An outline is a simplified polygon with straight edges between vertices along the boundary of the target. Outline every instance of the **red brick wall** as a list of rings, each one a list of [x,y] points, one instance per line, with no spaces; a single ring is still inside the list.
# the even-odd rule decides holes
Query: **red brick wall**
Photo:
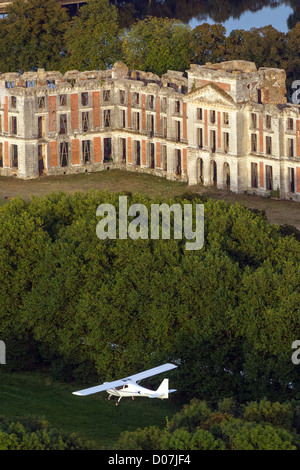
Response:
[[[98,91],[92,93],[93,107],[93,125],[95,128],[100,127],[101,123],[100,112],[100,92]]]
[[[296,192],[300,193],[300,167],[296,167]]]
[[[50,159],[50,167],[57,167],[58,165],[58,159],[57,142],[55,141],[51,141],[49,145]]]
[[[75,165],[79,164],[80,162],[80,144],[79,139],[72,139],[71,145],[72,151],[72,164]]]
[[[160,142],[157,142],[156,145],[156,167],[161,167],[161,146]]]
[[[50,97],[49,95],[49,131],[56,131],[56,96],[51,95]]]
[[[94,137],[93,143],[94,149],[94,163],[102,162],[101,161],[101,137]]]
[[[146,130],[146,95],[144,94],[141,95],[142,111],[142,130]]]
[[[259,170],[259,175],[260,187],[264,188],[264,166],[263,162],[260,162],[259,164],[260,172]]]
[[[142,140],[142,163],[145,167],[146,165],[146,140]]]
[[[71,94],[70,98],[71,106],[71,128],[72,130],[77,129],[79,128],[78,119],[78,95],[77,93],[75,94]]]
[[[128,161],[130,163],[132,163],[132,138],[130,137],[128,137],[127,143],[128,149],[127,147]]]

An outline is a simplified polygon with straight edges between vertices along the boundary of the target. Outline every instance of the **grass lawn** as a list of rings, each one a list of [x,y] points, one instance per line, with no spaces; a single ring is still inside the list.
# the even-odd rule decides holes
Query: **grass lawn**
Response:
[[[238,203],[252,209],[264,210],[271,224],[285,225],[284,224],[292,225],[300,231],[300,203],[288,200],[279,200],[247,194],[235,194],[229,191],[201,185],[189,186],[185,183],[171,181],[161,177],[130,171],[111,169],[112,170],[92,173],[85,173],[72,175],[52,176],[44,176],[40,178],[29,180],[21,180],[11,177],[0,177],[0,206],[8,202],[19,195],[24,199],[28,199],[32,196],[43,196],[52,192],[61,191],[68,193],[80,191],[84,192],[91,188],[98,190],[107,190],[113,192],[125,191],[145,194],[150,197],[158,195],[167,198],[180,195],[187,192],[191,193],[202,194],[214,200],[223,200],[228,203]]]
[[[25,416],[32,415],[43,418],[58,430],[70,433],[75,432],[86,440],[91,440],[95,442],[98,449],[113,449],[121,432],[130,431],[152,425],[163,426],[166,422],[166,417],[171,417],[177,410],[172,400],[154,400],[143,398],[134,400],[130,398],[122,399],[119,406],[115,406],[115,400],[108,401],[106,392],[85,397],[74,396],[71,392],[78,389],[77,385],[66,384],[55,381],[47,375],[40,373],[7,373],[0,370],[0,415],[5,417],[14,422]],[[90,386],[95,384],[86,384]]]

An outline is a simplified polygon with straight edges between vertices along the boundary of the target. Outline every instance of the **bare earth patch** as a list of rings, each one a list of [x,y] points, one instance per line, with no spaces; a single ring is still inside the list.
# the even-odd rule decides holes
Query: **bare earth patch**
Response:
[[[159,195],[163,197],[171,197],[185,193],[202,194],[214,200],[223,200],[228,203],[238,203],[252,209],[264,211],[270,224],[291,225],[300,230],[300,203],[286,200],[279,200],[243,194],[237,195],[227,191],[201,185],[189,186],[184,183],[175,182],[151,175],[119,170],[109,170],[96,173],[88,173],[73,175],[53,176],[49,177],[45,176],[35,180],[20,180],[13,178],[0,177],[0,205],[18,196],[28,200],[31,196],[44,196],[52,192],[62,191],[68,193],[88,190],[92,188],[99,190],[107,190],[113,192],[126,191],[134,193],[142,193],[152,197]]]

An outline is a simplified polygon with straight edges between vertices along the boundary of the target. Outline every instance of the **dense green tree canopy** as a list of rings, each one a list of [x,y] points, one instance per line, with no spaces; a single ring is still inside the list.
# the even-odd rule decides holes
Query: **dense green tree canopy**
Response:
[[[74,18],[65,36],[67,51],[67,56],[63,65],[64,69],[91,70],[108,69],[119,57],[120,49],[118,12],[115,6],[109,4],[109,0],[88,0],[86,5],[82,6],[80,10],[79,15]]]
[[[67,28],[68,21],[68,17],[66,12],[56,0],[17,0],[8,6],[7,18],[1,20],[0,29],[0,68],[1,72],[21,72],[34,70],[38,68],[44,68],[48,70],[55,70],[60,67],[62,55],[64,51],[64,34]]]
[[[205,201],[205,243],[203,248],[193,252],[185,250],[184,240],[131,240],[100,240],[96,234],[96,209],[101,202],[108,202],[118,207],[118,194],[92,192],[70,196],[56,194],[29,202],[15,200],[0,208],[0,273],[2,281],[0,308],[0,337],[7,342],[8,368],[30,367],[34,364],[49,364],[56,375],[88,381],[115,378],[149,368],[165,361],[180,361],[180,367],[171,375],[181,398],[199,396],[213,400],[234,395],[240,401],[267,397],[284,399],[299,396],[299,375],[297,366],[292,363],[292,343],[298,339],[300,320],[299,310],[300,244],[293,236],[282,236],[277,227],[269,225],[263,217],[237,205],[231,206],[221,202]],[[129,196],[128,203],[140,202],[150,207],[151,200],[141,195]],[[191,202],[180,198],[179,204]]]
[[[162,429],[157,426],[153,426],[131,432],[122,433],[117,444],[118,449],[125,450],[299,450],[300,446],[299,435],[299,428],[294,426],[298,413],[298,404],[282,404],[264,399],[241,406],[236,406],[232,400],[223,400],[214,408],[210,407],[206,402],[194,399],[190,403],[184,406]]]
[[[191,54],[190,44],[191,40],[191,28],[176,20],[165,18],[148,17],[144,20],[141,20],[132,25],[131,29],[125,32],[122,42],[122,46],[124,61],[130,68],[152,72],[160,76],[168,70],[186,70],[190,64]]]

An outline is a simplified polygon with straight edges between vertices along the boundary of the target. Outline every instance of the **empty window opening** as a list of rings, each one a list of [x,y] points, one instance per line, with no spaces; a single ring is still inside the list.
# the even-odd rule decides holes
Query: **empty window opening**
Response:
[[[294,168],[288,168],[289,187],[289,191],[293,193],[295,192],[295,172]]]
[[[38,119],[38,137],[39,139],[45,137],[45,116],[39,116]]]
[[[140,113],[138,112],[134,112],[133,115],[133,127],[135,130],[139,130],[140,128]]]
[[[210,122],[211,124],[215,124],[216,120],[216,114],[215,110],[210,110]]]
[[[210,148],[212,153],[215,153],[216,149],[216,132],[215,130],[211,130],[210,133]]]
[[[148,114],[147,119],[147,129],[150,136],[153,136],[154,132],[154,116],[152,114]]]
[[[136,161],[136,165],[140,165],[141,164],[140,151],[140,141],[135,141],[135,153]]]
[[[181,101],[177,100],[175,102],[175,113],[180,113],[180,102]]]
[[[39,110],[43,110],[45,107],[45,96],[39,96],[38,99],[38,108]]]
[[[27,80],[26,83],[26,87],[28,88],[35,87],[36,83],[35,84],[35,80]]]
[[[198,120],[202,121],[203,119],[203,109],[201,108],[197,108],[197,120]]]
[[[12,155],[12,167],[17,168],[18,168],[18,146],[14,144],[13,143],[11,147]]]
[[[177,149],[175,151],[175,174],[177,175],[181,175],[181,150]]]
[[[257,134],[251,134],[251,151],[252,153],[256,153],[257,151]]]
[[[120,123],[122,128],[125,128],[126,126],[126,111],[124,110],[120,110],[120,121],[121,121]]]
[[[228,132],[224,132],[223,134],[224,148],[224,152],[227,153],[229,152],[229,134]]]
[[[110,100],[110,90],[104,90],[103,93],[103,101],[105,102],[109,102]]]
[[[11,108],[15,109],[17,105],[17,98],[15,96],[11,96]]]
[[[60,106],[67,106],[67,96],[66,94],[62,94],[60,95],[59,96],[59,102]]]
[[[139,93],[135,92],[133,95],[133,100],[134,104],[138,105],[139,103]]]
[[[82,106],[88,106],[89,101],[89,97],[88,92],[82,92],[81,95],[81,102]]]
[[[83,132],[87,132],[89,129],[89,113],[87,112],[83,112],[82,115],[82,130]]]
[[[294,122],[293,118],[288,118],[287,123],[287,129],[289,130],[293,130],[294,126]]]
[[[65,167],[69,165],[69,147],[67,142],[64,142],[60,143],[60,163],[61,167]]]
[[[61,114],[60,117],[60,129],[59,133],[62,134],[67,134],[67,115],[65,114]]]
[[[203,183],[204,179],[204,167],[203,160],[202,158],[198,158],[197,161],[197,182],[199,183]]]
[[[17,135],[17,117],[13,116],[11,118],[11,132],[13,135]]]
[[[266,189],[268,190],[272,190],[273,188],[273,179],[272,170],[272,166],[266,165]]]
[[[55,80],[47,80],[47,86],[51,89],[55,89]]]
[[[270,136],[266,136],[266,153],[267,155],[271,155],[272,153],[272,138]]]
[[[229,113],[225,112],[223,114],[223,124],[225,125],[229,125]]]
[[[197,144],[199,148],[203,148],[203,129],[201,128],[197,128]]]
[[[150,143],[150,168],[155,168],[155,148],[154,143]]]
[[[126,161],[126,140],[125,138],[121,138],[120,141],[121,157],[122,162],[125,163]]]
[[[120,104],[123,105],[125,104],[125,90],[120,90],[119,93]]]
[[[83,140],[82,143],[82,154],[83,162],[84,164],[89,163],[90,163],[91,159],[91,149],[90,140]]]
[[[217,183],[217,165],[215,161],[211,161],[211,184],[216,185]]]
[[[257,128],[257,115],[255,113],[251,113],[251,127],[255,129]]]
[[[104,138],[104,162],[107,162],[111,160],[112,159],[111,146],[111,138]]]
[[[110,127],[111,125],[111,110],[104,110],[104,127]]]
[[[38,168],[39,174],[43,174],[45,170],[45,145],[41,144],[39,145],[38,146]]]
[[[176,136],[175,134],[176,141],[180,141],[181,131],[181,125],[180,121],[175,121],[175,132]]]
[[[257,188],[258,186],[258,167],[257,163],[252,162],[251,165],[251,187],[253,188]]]
[[[148,99],[148,103],[149,109],[153,109],[154,107],[154,97],[153,95],[149,95]]]
[[[290,157],[294,157],[294,140],[292,139],[288,139],[288,156]]]
[[[271,115],[266,115],[266,127],[267,129],[271,129],[272,120]]]

